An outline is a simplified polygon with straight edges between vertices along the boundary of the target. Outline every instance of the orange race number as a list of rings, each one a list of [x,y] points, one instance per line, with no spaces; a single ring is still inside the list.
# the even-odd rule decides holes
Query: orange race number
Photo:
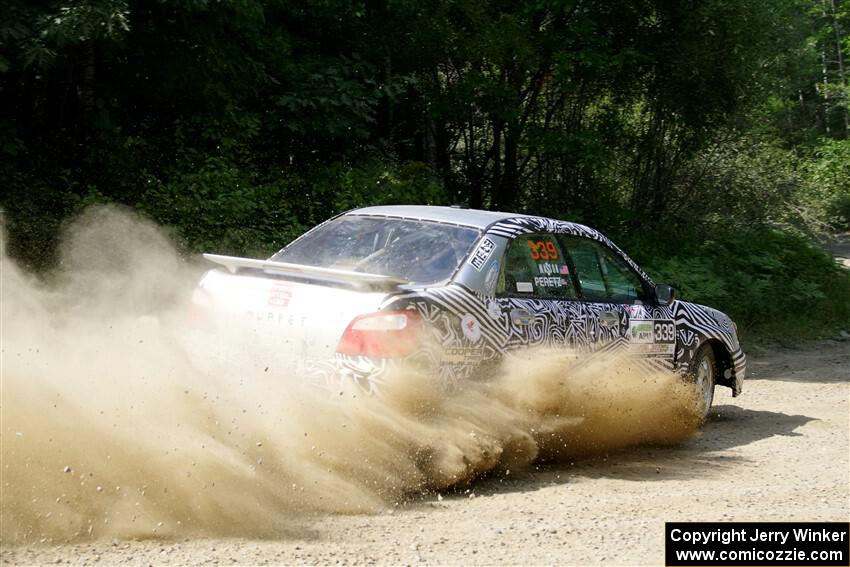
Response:
[[[530,255],[533,260],[558,260],[558,253],[553,242],[549,241],[548,242],[540,241],[528,241],[527,244],[529,248]]]

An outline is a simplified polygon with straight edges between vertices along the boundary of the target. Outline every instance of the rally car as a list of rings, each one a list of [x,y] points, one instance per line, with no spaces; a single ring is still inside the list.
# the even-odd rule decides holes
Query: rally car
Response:
[[[715,384],[729,387],[736,397],[742,390],[746,362],[732,319],[715,309],[675,299],[672,287],[655,283],[627,255],[597,230],[575,223],[534,216],[450,207],[416,206],[379,206],[348,211],[315,227],[266,260],[204,254],[220,267],[207,272],[194,296],[194,305],[223,325],[242,324],[254,341],[291,360],[288,370],[321,383],[355,382],[367,389],[378,392],[389,368],[400,361],[425,364],[448,382],[474,378],[513,349],[542,346],[567,348],[594,356],[625,352],[637,364],[674,370],[697,386],[704,412],[711,406]]]

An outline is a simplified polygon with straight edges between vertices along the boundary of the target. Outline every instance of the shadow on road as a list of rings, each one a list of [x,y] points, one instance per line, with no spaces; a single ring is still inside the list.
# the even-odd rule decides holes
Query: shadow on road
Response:
[[[641,482],[677,479],[691,479],[695,477],[721,475],[749,462],[746,458],[720,453],[726,450],[742,446],[775,436],[801,436],[796,430],[815,419],[807,416],[740,408],[736,406],[722,405],[712,409],[710,419],[696,436],[680,445],[667,447],[649,446],[632,447],[618,452],[591,456],[577,456],[572,460],[538,464],[530,470],[507,476],[498,473],[475,483],[474,491],[480,495],[491,495],[504,492],[535,491],[549,485],[568,483],[583,478],[591,479],[608,478]]]

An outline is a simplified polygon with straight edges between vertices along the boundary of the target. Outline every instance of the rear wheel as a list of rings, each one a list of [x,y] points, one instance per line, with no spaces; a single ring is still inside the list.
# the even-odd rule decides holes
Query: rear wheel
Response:
[[[700,415],[703,419],[707,418],[713,399],[717,373],[717,366],[711,345],[705,344],[699,348],[690,365],[689,378],[696,388],[696,401],[698,410]]]

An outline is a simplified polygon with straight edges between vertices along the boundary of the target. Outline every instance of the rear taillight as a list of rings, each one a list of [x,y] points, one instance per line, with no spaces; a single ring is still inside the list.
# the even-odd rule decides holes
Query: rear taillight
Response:
[[[191,327],[200,328],[209,328],[212,324],[212,316],[213,306],[211,297],[207,292],[200,288],[196,288],[193,292],[187,310],[187,322]]]
[[[341,354],[356,356],[366,356],[382,358],[401,357],[406,356],[412,352],[416,345],[421,327],[421,317],[415,311],[387,311],[358,316],[348,325],[339,342],[337,352]]]

